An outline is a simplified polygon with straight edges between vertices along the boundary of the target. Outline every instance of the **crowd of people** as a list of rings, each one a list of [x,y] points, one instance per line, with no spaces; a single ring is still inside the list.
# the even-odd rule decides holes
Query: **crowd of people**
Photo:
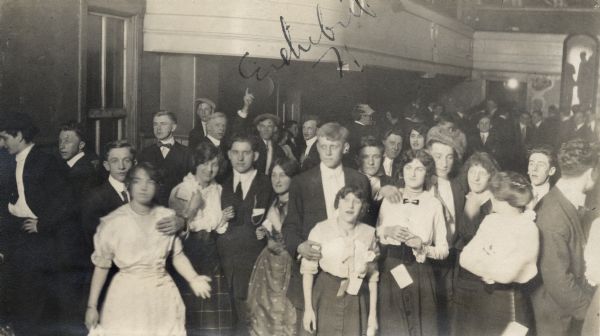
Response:
[[[2,116],[0,131],[3,179],[0,224],[0,335],[328,335],[599,335],[600,292],[594,290],[600,278],[600,214],[599,132],[594,112],[578,105],[564,112],[551,105],[548,111],[514,112],[500,108],[489,99],[482,110],[445,110],[441,104],[420,105],[417,101],[401,111],[376,111],[367,104],[356,105],[348,122],[321,120],[318,115],[305,115],[300,122],[252,110],[254,97],[246,91],[241,109],[232,115],[218,112],[215,103],[205,98],[196,100],[196,126],[189,134],[187,146],[176,140],[177,115],[164,110],[153,114],[154,143],[138,151],[126,139],[109,142],[99,157],[89,150],[89,141],[81,125],[67,122],[59,130],[57,152],[50,153],[34,143],[38,130],[28,114],[13,113]]]

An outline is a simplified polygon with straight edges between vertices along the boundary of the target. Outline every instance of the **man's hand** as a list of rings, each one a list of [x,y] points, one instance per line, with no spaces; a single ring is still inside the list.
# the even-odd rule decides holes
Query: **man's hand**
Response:
[[[299,245],[297,249],[297,252],[304,258],[308,260],[315,261],[316,261],[320,260],[322,256],[320,251],[321,245],[318,243],[313,241],[307,240]]]
[[[157,222],[156,227],[158,231],[166,235],[173,235],[182,230],[185,224],[183,218],[173,215],[174,216],[169,216],[161,219]]]
[[[257,239],[260,240],[264,239],[267,235],[268,232],[266,228],[265,227],[261,225],[256,229],[255,234]]]
[[[242,109],[243,111],[247,111],[250,106],[253,102],[255,98],[253,94],[249,92],[248,88],[246,88],[244,97],[243,98],[244,105]]]
[[[394,186],[390,185],[386,185],[381,188],[379,192],[380,195],[391,203],[394,204],[401,202],[403,197],[401,190]]]
[[[37,225],[38,223],[38,219],[28,218],[23,222],[23,224],[22,229],[28,233],[38,233]]]

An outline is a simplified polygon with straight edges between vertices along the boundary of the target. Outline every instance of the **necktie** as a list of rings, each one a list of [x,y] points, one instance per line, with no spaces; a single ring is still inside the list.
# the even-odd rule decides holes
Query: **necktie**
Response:
[[[161,143],[163,142],[159,143],[159,147],[162,149],[163,147],[169,149],[171,149],[173,146],[173,144],[167,143]]]
[[[236,187],[235,191],[235,195],[238,199],[243,200],[243,193],[241,185],[241,181],[239,181]]]
[[[413,200],[406,198],[403,199],[403,204],[411,203],[411,204],[415,205],[419,205],[419,200],[415,199],[413,199]]]
[[[269,173],[272,161],[273,153],[272,141],[267,141],[266,146],[267,144],[267,156],[266,161],[265,174],[268,175],[269,175]]]
[[[129,199],[127,191],[123,190],[121,193],[122,198],[124,203],[129,203]]]

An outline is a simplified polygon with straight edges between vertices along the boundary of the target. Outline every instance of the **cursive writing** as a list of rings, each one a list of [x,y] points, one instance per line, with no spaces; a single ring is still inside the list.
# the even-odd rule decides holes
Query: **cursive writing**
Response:
[[[350,24],[353,17],[360,17],[364,14],[374,18],[376,15],[370,8],[369,4],[363,0],[352,0],[358,9],[356,11],[348,7],[349,14],[345,22],[340,21],[330,26],[324,24],[322,8],[317,3],[316,10],[317,21],[320,28],[320,34],[316,39],[311,36],[308,37],[308,43],[303,44],[294,42],[292,37],[291,26],[286,21],[284,17],[280,16],[280,23],[281,31],[286,42],[287,46],[280,49],[279,53],[281,62],[277,64],[271,63],[267,69],[257,65],[256,62],[251,62],[254,68],[251,72],[246,71],[248,65],[250,53],[246,51],[239,61],[238,69],[241,76],[247,79],[254,77],[259,81],[267,77],[272,70],[277,70],[290,65],[293,60],[300,60],[303,54],[311,51],[312,47],[320,45],[322,40],[325,39],[332,42],[336,40],[336,29],[346,29]],[[313,64],[313,68],[319,64],[326,56],[332,52],[337,63],[339,76],[343,78],[343,67],[345,64],[342,52],[352,58],[352,62],[360,68],[362,67],[358,61],[351,53],[347,45],[344,44],[343,49],[336,47],[329,47],[323,53]]]

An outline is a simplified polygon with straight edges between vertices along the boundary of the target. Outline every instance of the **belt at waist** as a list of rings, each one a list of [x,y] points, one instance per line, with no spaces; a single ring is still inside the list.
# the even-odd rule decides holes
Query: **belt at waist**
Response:
[[[400,245],[387,245],[385,248],[386,251],[385,254],[387,257],[399,259],[402,263],[409,264],[413,264],[416,260],[415,256],[414,256],[412,248],[404,244]]]

